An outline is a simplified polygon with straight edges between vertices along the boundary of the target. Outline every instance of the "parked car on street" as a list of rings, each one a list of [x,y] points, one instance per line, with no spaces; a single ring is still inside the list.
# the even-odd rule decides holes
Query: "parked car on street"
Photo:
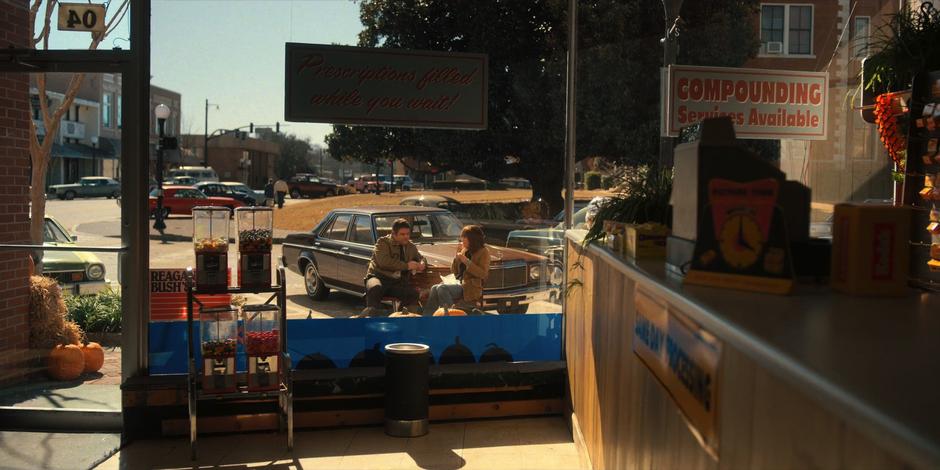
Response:
[[[383,175],[376,176],[375,174],[372,175],[366,175],[360,176],[356,182],[356,188],[359,193],[368,192],[374,192],[378,185],[383,192],[389,192],[391,188],[391,185],[388,180],[387,176]]]
[[[320,179],[323,183],[336,185],[337,189],[337,195],[354,194],[356,191],[354,186],[347,184],[340,183],[335,180],[331,178],[327,178],[321,177]]]
[[[95,294],[107,288],[105,264],[94,254],[89,252],[75,251],[57,251],[47,250],[43,252],[42,267],[42,275],[55,279],[63,291],[76,295]],[[44,246],[74,246],[78,236],[71,235],[64,226],[51,216],[45,216],[44,221]]]
[[[121,183],[109,177],[89,176],[81,178],[78,183],[71,184],[51,185],[49,189],[48,193],[60,199],[69,200],[79,197],[97,197],[116,198],[121,196]]]
[[[549,256],[551,250],[562,247],[564,238],[564,213],[562,212],[554,219],[558,221],[554,227],[537,229],[515,230],[509,232],[506,243],[507,247],[515,248],[542,255]],[[597,197],[573,213],[572,224],[573,229],[585,229],[589,213],[596,212],[599,206],[606,198]],[[581,205],[576,202],[575,207]]]
[[[164,187],[163,216],[165,218],[172,214],[175,215],[191,215],[192,207],[203,206],[211,206],[226,207],[233,209],[246,205],[239,200],[229,197],[210,197],[194,187],[190,186],[178,186],[172,185]],[[157,190],[150,192],[149,203],[149,208],[150,216],[154,217],[156,212]]]
[[[260,194],[252,190],[242,183],[236,182],[201,182],[193,186],[198,189],[208,196],[225,197],[229,197],[240,201],[247,206],[261,206],[265,205],[266,198],[262,191]]]
[[[399,204],[407,206],[434,207],[448,210],[462,220],[469,217],[465,207],[458,201],[450,197],[433,194],[425,194],[423,195],[408,196],[400,200]]]
[[[175,177],[191,177],[197,182],[203,182],[207,181],[216,182],[220,181],[218,175],[214,169],[210,167],[198,166],[182,166],[182,167],[170,170],[168,173],[168,179],[171,180]]]
[[[199,180],[190,176],[174,176],[169,182],[169,184],[187,186],[193,186],[199,183]]]
[[[423,290],[440,281],[442,275],[449,274],[463,224],[451,213],[444,209],[415,206],[369,206],[332,210],[311,232],[288,234],[283,245],[283,257],[288,268],[304,277],[307,294],[315,300],[325,300],[331,289],[359,296],[364,294],[364,280],[376,238],[389,234],[394,221],[401,217],[413,224],[412,239],[419,251],[428,261],[429,270],[414,277],[416,287]],[[492,259],[489,276],[484,286],[483,309],[494,309],[501,313],[524,313],[532,301],[548,299],[551,278],[560,278],[551,274],[545,257],[517,250],[494,246],[489,246]]]
[[[292,199],[298,199],[306,197],[316,197],[333,196],[339,193],[336,183],[329,183],[322,181],[319,177],[309,174],[298,174],[291,178],[287,181],[290,195]]]
[[[394,175],[394,182],[397,188],[403,191],[411,191],[414,186],[414,182],[410,176],[406,175]]]

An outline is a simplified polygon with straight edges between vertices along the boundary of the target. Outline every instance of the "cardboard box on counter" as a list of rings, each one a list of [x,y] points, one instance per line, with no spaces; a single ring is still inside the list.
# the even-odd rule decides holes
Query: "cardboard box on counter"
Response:
[[[885,205],[844,203],[834,206],[831,284],[833,289],[853,295],[878,296],[899,296],[908,293],[907,281],[909,276],[909,249],[911,214],[910,208]]]
[[[604,221],[604,230],[607,235],[608,247],[617,253],[628,258],[640,259],[645,258],[666,258],[666,240],[670,230],[665,225],[654,223],[647,223],[638,225],[609,221]]]

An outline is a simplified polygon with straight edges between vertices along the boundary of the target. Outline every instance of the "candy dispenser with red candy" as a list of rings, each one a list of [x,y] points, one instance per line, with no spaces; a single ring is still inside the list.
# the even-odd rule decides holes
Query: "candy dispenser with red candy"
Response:
[[[202,390],[206,393],[223,393],[236,391],[237,387],[236,364],[237,337],[238,333],[237,327],[238,317],[236,307],[228,307],[205,308],[201,309],[200,314],[201,351],[203,359],[202,381]]]
[[[278,389],[280,384],[279,375],[281,365],[279,361],[281,346],[281,341],[279,325],[280,309],[276,306],[268,304],[260,305],[247,305],[243,307],[245,331],[245,349],[247,358],[248,376],[248,390],[255,391],[274,390]]]
[[[252,290],[263,290],[271,287],[271,253],[273,242],[273,209],[266,207],[243,207],[235,210],[238,235],[238,243],[239,257],[238,266],[239,284],[241,288]]]

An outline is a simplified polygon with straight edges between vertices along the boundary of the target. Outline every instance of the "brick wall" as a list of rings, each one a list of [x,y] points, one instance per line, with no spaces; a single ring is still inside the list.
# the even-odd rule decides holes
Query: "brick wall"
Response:
[[[30,163],[28,150],[29,124],[28,74],[0,74],[0,243],[29,243],[29,216],[28,193]],[[25,252],[0,252],[0,385],[19,381],[25,376],[29,354],[28,347],[28,293],[27,282],[28,270]],[[26,0],[0,0],[0,48],[15,47],[22,48],[28,45],[28,16]]]

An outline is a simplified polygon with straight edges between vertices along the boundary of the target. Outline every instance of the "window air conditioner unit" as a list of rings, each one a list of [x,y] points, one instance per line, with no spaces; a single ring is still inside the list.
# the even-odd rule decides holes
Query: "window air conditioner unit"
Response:
[[[783,53],[783,43],[778,41],[772,41],[766,43],[766,54],[773,54],[778,55]]]

